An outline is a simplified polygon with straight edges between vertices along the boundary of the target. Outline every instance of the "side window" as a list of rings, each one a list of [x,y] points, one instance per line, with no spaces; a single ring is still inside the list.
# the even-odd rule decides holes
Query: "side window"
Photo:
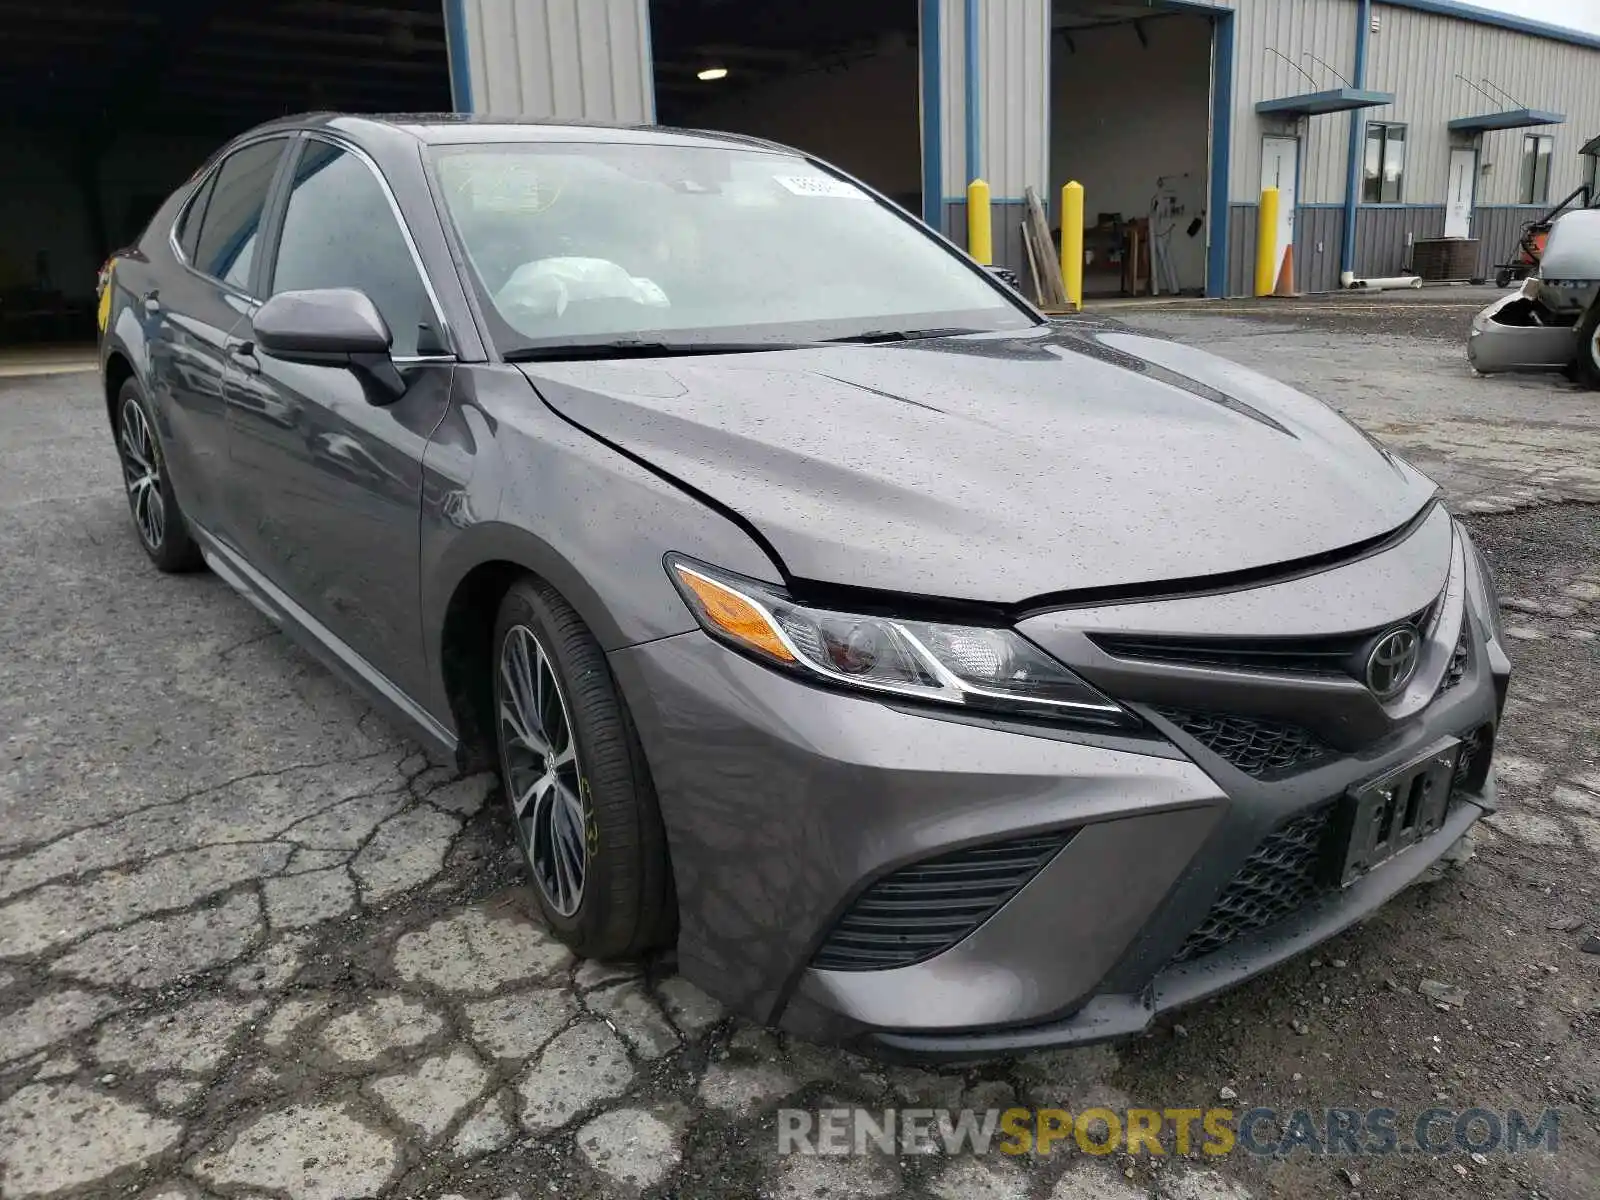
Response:
[[[241,289],[248,289],[255,249],[269,189],[287,138],[274,138],[242,148],[225,159],[216,172],[196,242],[192,263],[197,269]]]
[[[193,261],[206,206],[216,179],[216,172],[208,174],[194,192],[179,218],[175,231],[176,239],[186,260]]]
[[[399,357],[442,350],[435,314],[414,259],[381,184],[368,165],[352,153],[318,140],[305,141],[287,201],[272,277],[271,295],[290,290],[340,287],[361,289],[382,313],[393,335],[393,353]]]

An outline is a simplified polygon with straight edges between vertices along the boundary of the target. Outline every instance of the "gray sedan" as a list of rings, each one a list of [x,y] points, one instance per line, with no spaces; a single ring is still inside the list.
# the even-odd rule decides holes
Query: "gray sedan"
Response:
[[[799,1033],[897,1054],[957,1057],[1115,1037],[1297,954],[1362,917],[1426,871],[1497,801],[1490,761],[1509,674],[1489,571],[1431,482],[1315,400],[1208,354],[1084,319],[1054,324],[914,218],[826,164],[784,147],[716,134],[443,119],[316,116],[260,127],[221,150],[107,268],[101,308],[104,399],[138,538],[160,570],[209,567],[444,756],[500,768],[510,822],[549,927],[580,954],[609,959],[675,946],[682,973],[741,1012]]]

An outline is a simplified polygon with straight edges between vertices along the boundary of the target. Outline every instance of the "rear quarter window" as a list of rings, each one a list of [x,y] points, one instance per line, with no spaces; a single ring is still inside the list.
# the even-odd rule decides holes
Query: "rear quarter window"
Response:
[[[206,206],[215,184],[216,173],[213,169],[194,190],[181,212],[174,228],[174,237],[186,261],[193,261]]]

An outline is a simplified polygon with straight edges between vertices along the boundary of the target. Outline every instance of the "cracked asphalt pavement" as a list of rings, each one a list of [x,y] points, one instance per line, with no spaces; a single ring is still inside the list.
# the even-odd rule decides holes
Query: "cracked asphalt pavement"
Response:
[[[1600,928],[1600,398],[1556,379],[1477,379],[1466,368],[1461,341],[1479,295],[1435,290],[1405,297],[1118,309],[1119,321],[1204,345],[1323,396],[1435,475],[1470,521],[1499,576],[1518,668],[1499,753],[1505,810],[1481,825],[1476,856],[1316,952],[1127,1043],[955,1069],[892,1066],[792,1040],[730,1018],[663,961],[624,965],[577,962],[539,926],[492,780],[436,764],[212,576],[161,577],[148,565],[131,530],[94,374],[0,379],[0,1060],[0,1197],[127,1197],[133,1200],[582,1197],[937,1197],[943,1200],[1251,1200],[1262,1197],[1600,1196],[1600,957],[1582,948]],[[1004,1108],[1013,1104],[1177,1107],[1558,1109],[1562,1135],[1557,1153],[1362,1158],[1139,1155],[779,1157],[775,1109],[842,1105]]]

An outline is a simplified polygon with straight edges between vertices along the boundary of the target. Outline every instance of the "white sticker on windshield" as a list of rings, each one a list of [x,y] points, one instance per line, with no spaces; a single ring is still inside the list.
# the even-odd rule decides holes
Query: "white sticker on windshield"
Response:
[[[774,177],[779,184],[796,195],[831,198],[868,199],[865,192],[853,185],[830,176],[820,175],[802,176],[778,176]]]

